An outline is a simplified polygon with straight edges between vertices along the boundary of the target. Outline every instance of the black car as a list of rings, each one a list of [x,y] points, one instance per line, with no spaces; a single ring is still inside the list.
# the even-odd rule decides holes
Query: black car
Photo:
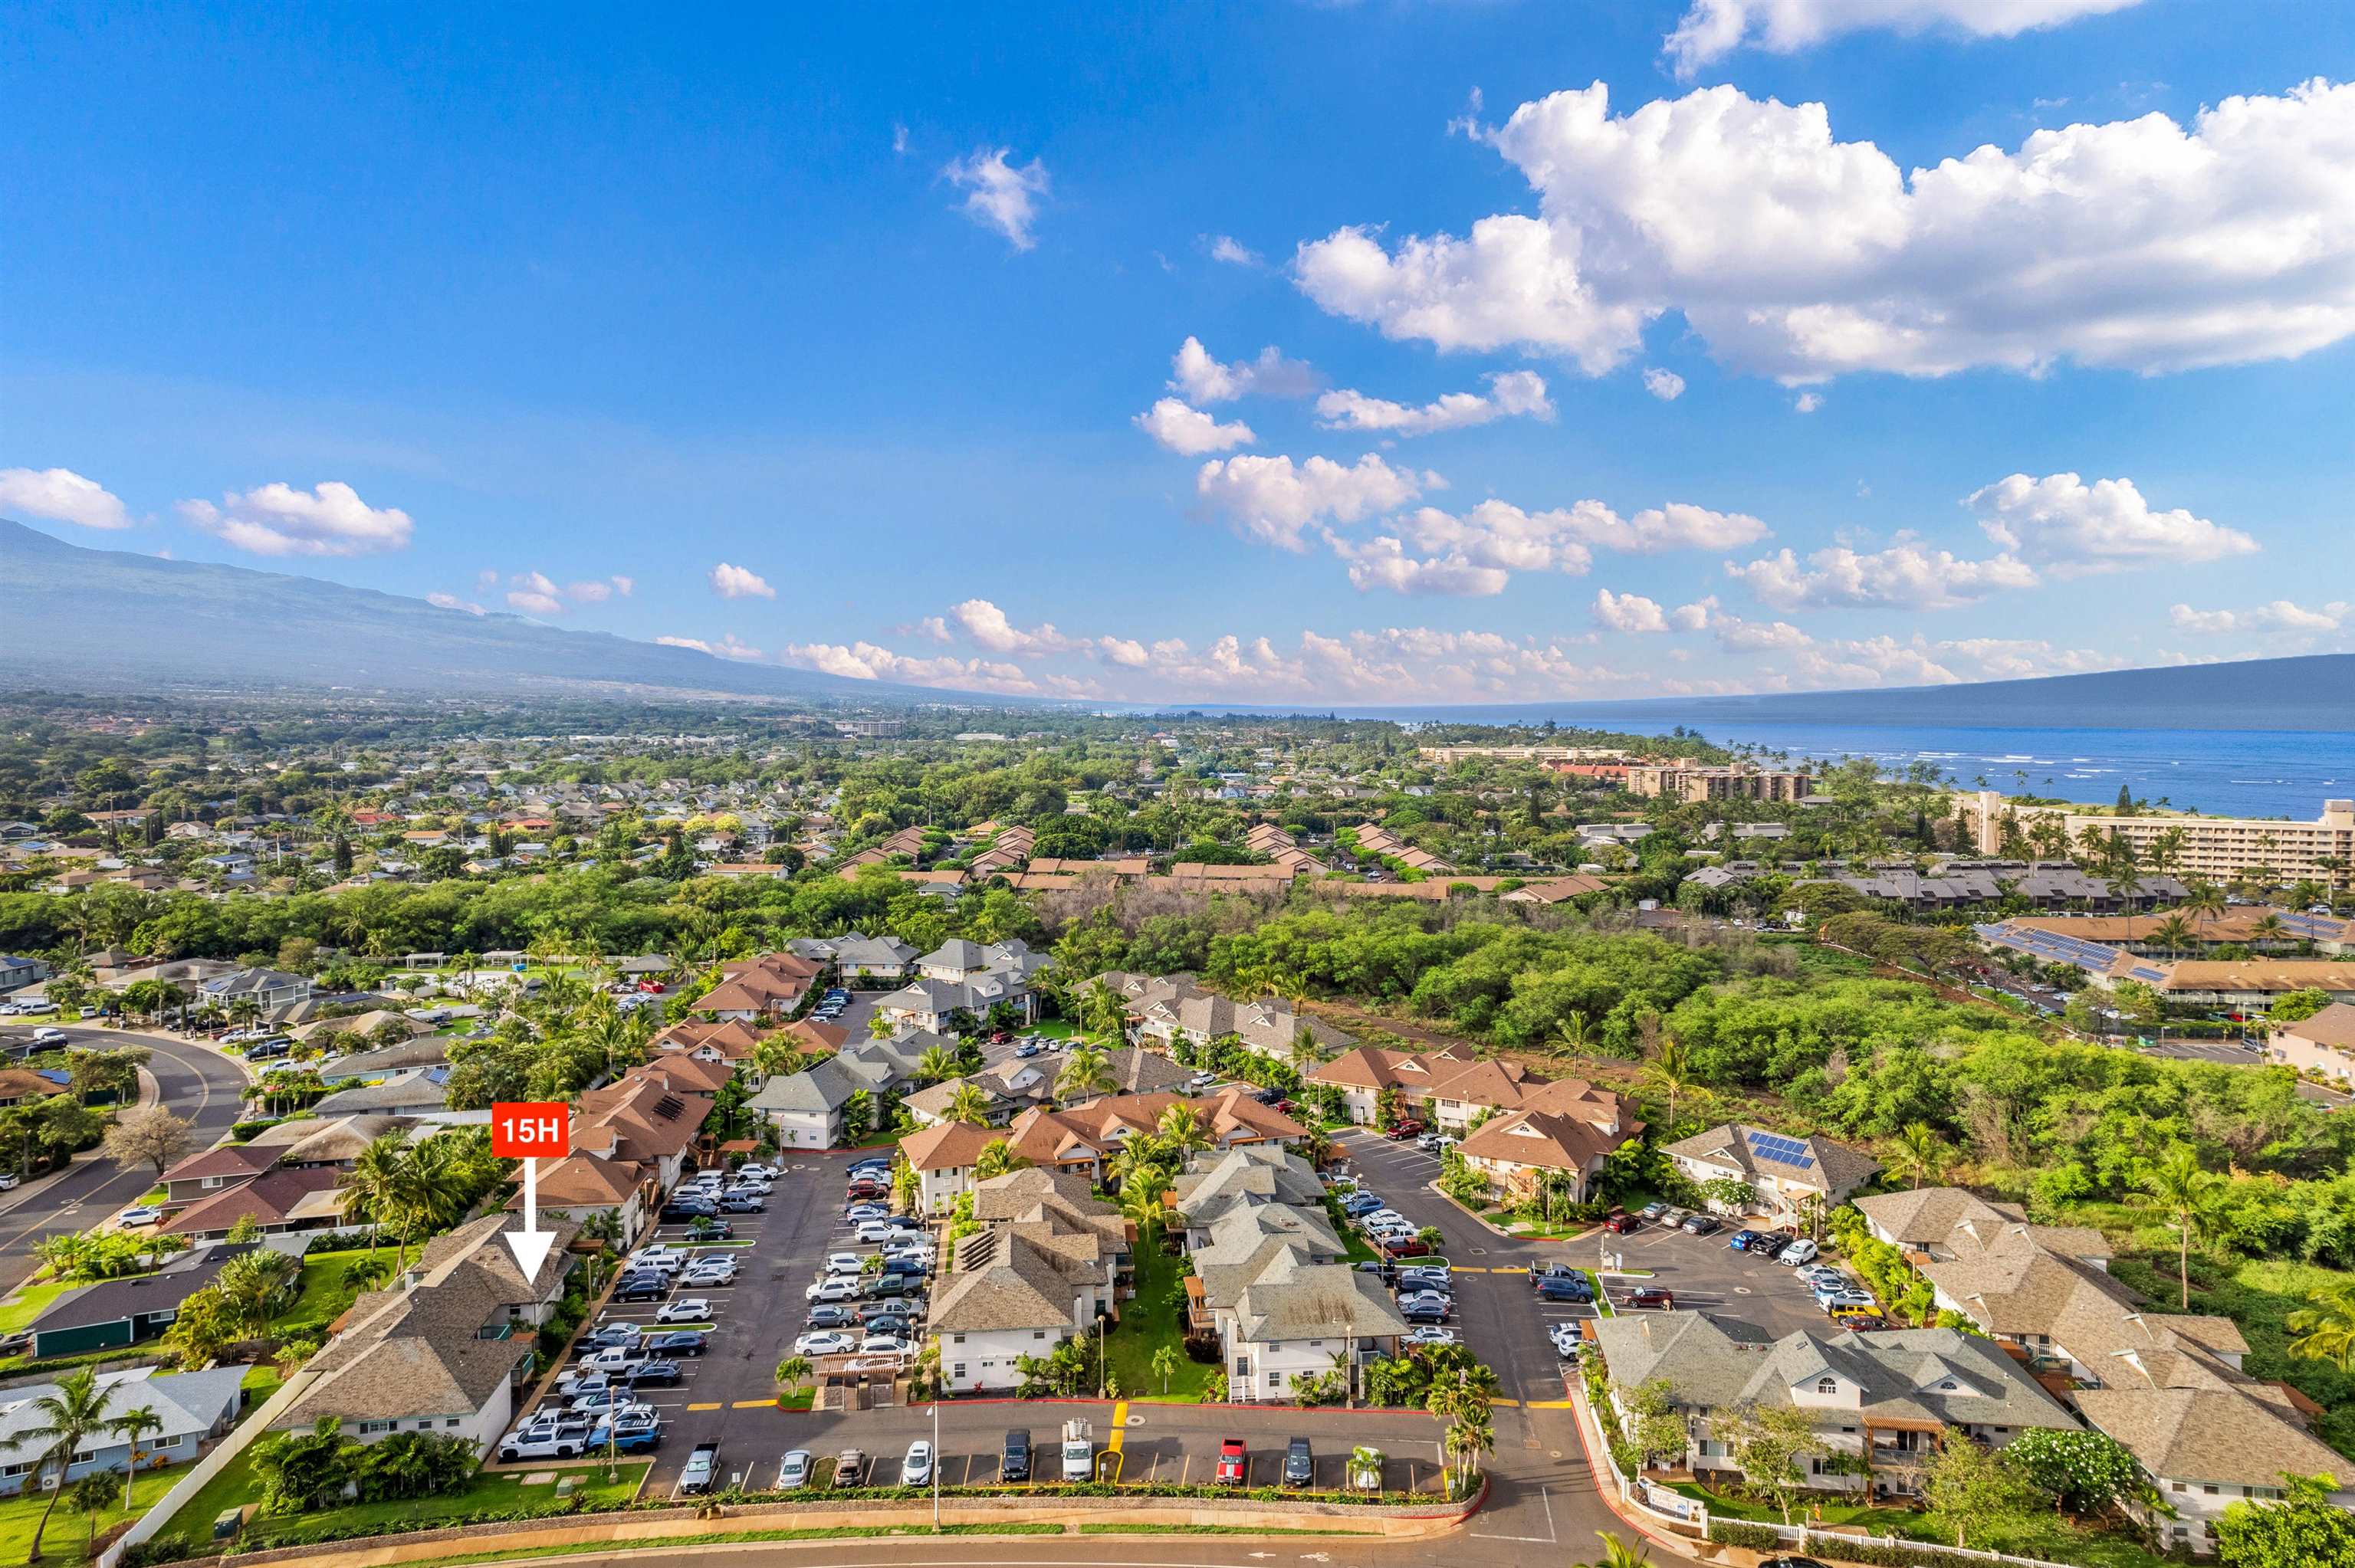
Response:
[[[1312,1484],[1314,1470],[1313,1453],[1309,1440],[1305,1437],[1294,1437],[1288,1444],[1282,1471],[1283,1486],[1304,1488]]]
[[[1711,1234],[1721,1228],[1721,1223],[1713,1216],[1706,1213],[1695,1213],[1681,1222],[1678,1228],[1686,1234],[1697,1236]]]
[[[828,1303],[820,1305],[811,1309],[805,1319],[805,1327],[814,1330],[836,1330],[848,1328],[858,1321],[851,1310],[838,1304]]]
[[[676,1386],[683,1382],[683,1371],[677,1361],[666,1359],[656,1359],[648,1361],[628,1376],[632,1385]]]
[[[583,1355],[603,1349],[636,1346],[642,1336],[634,1326],[617,1324],[598,1329],[581,1338],[574,1348],[574,1354]]]
[[[883,1262],[881,1272],[886,1275],[922,1277],[929,1273],[929,1266],[918,1259],[904,1257],[886,1257]]]
[[[1422,1325],[1443,1325],[1449,1314],[1445,1306],[1426,1298],[1401,1304],[1399,1308],[1401,1318],[1410,1324]]]
[[[660,1215],[661,1224],[684,1224],[698,1218],[716,1217],[718,1211],[716,1205],[705,1200],[698,1198],[674,1198],[664,1206]]]
[[[1030,1436],[1027,1430],[1010,1430],[1007,1435],[1001,1457],[1000,1478],[1002,1482],[1026,1482],[1030,1479],[1032,1465]]]
[[[664,1358],[675,1358],[680,1356],[702,1356],[707,1347],[706,1336],[701,1331],[679,1330],[655,1335],[647,1340],[645,1348],[650,1355]]]
[[[860,1325],[865,1333],[876,1335],[893,1335],[913,1339],[913,1320],[907,1316],[885,1314],[868,1319]]]
[[[659,1300],[667,1296],[671,1287],[669,1278],[658,1271],[646,1271],[623,1277],[615,1286],[614,1299],[618,1301]]]

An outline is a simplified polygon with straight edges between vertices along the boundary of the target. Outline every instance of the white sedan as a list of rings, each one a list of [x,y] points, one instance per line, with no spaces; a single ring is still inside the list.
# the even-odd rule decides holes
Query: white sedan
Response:
[[[903,1355],[913,1352],[912,1341],[901,1337],[889,1334],[868,1334],[861,1340],[858,1349],[864,1354],[884,1354]]]
[[[713,1315],[712,1305],[707,1298],[690,1297],[674,1300],[662,1307],[656,1314],[657,1323],[671,1323],[710,1320]]]
[[[1458,1336],[1455,1330],[1436,1326],[1423,1326],[1413,1329],[1402,1337],[1402,1342],[1411,1345],[1453,1345],[1459,1342]]]
[[[793,1342],[795,1354],[804,1356],[828,1355],[848,1353],[858,1347],[858,1340],[849,1334],[837,1331],[815,1331],[802,1335]]]

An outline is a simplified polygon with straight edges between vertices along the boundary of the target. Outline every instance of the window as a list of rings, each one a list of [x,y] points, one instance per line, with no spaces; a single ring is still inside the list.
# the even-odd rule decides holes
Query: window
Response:
[[[2214,1484],[2203,1484],[2201,1489],[2203,1493],[2207,1495],[2218,1495],[2219,1491],[2218,1486]]]
[[[1818,1380],[1815,1391],[1819,1394],[1828,1395],[1837,1393],[1838,1386],[1837,1378],[1828,1375]]]
[[[208,1176],[202,1179],[200,1185],[204,1189],[215,1189],[220,1187],[223,1183],[223,1178],[218,1176]]]
[[[1033,1331],[1033,1337],[1034,1340],[1041,1340],[1045,1339],[1046,1335],[1045,1330],[1041,1330]]]
[[[379,1432],[390,1431],[397,1427],[397,1421],[361,1421],[357,1428],[359,1435],[366,1436]]]
[[[1251,1370],[1251,1364],[1246,1357],[1238,1357],[1235,1361],[1234,1368],[1234,1374],[1238,1376],[1249,1376]]]
[[[964,1379],[966,1375],[966,1364],[961,1361],[954,1364],[952,1371],[952,1376],[955,1379]]]
[[[443,1425],[447,1428],[455,1428],[462,1425],[461,1418],[454,1416],[444,1419]]]
[[[966,1336],[963,1333],[956,1333],[952,1336],[953,1343],[962,1344],[965,1342]]]

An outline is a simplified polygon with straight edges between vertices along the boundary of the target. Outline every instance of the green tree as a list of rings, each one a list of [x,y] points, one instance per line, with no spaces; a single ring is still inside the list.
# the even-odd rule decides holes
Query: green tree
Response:
[[[2217,1221],[2228,1184],[2224,1178],[2201,1167],[2196,1150],[2179,1143],[2141,1171],[2136,1183],[2152,1206],[2171,1216],[2170,1223],[2179,1234],[2180,1306],[2189,1310],[2189,1254],[2194,1240],[2204,1236]]]
[[[1951,1425],[1945,1430],[1937,1454],[1930,1463],[1923,1483],[1923,1499],[1931,1515],[1954,1531],[1955,1546],[1966,1547],[1992,1536],[1998,1538],[2048,1504],[2051,1499],[2034,1482],[1994,1452]]]
[[[1082,1046],[1070,1051],[1056,1083],[1057,1097],[1067,1105],[1083,1102],[1110,1092],[1118,1086],[1103,1052]]]
[[[1686,1418],[1677,1407],[1673,1385],[1665,1378],[1655,1378],[1626,1392],[1624,1397],[1632,1421],[1628,1436],[1645,1465],[1665,1463],[1673,1467],[1685,1457],[1689,1442]]]
[[[89,1474],[73,1484],[70,1489],[73,1505],[86,1519],[85,1558],[94,1555],[95,1536],[100,1518],[123,1500],[125,1492],[124,1478],[109,1469]]]
[[[257,1250],[237,1255],[222,1266],[211,1287],[220,1291],[232,1320],[244,1337],[256,1339],[265,1332],[270,1321],[291,1298],[302,1266],[293,1257],[266,1250]]]
[[[986,1181],[1016,1170],[1028,1168],[1032,1162],[1026,1158],[1013,1153],[1007,1139],[1002,1138],[990,1140],[976,1155],[974,1169],[975,1181]]]
[[[789,1355],[778,1362],[774,1370],[775,1382],[779,1384],[782,1397],[791,1398],[810,1377],[813,1371],[812,1363],[805,1357],[795,1354]]]
[[[2355,1517],[2330,1500],[2339,1483],[2331,1474],[2305,1477],[2284,1473],[2284,1497],[2277,1502],[2234,1501],[2213,1524],[2220,1568],[2355,1568]]]
[[[1807,1476],[1802,1461],[1828,1457],[1830,1447],[1801,1411],[1775,1406],[1744,1405],[1713,1411],[1708,1419],[1712,1437],[1725,1444],[1742,1472],[1746,1485],[1771,1499],[1782,1513],[1785,1524],[1791,1523],[1792,1504],[1806,1485]]]
[[[135,1512],[132,1489],[142,1459],[152,1456],[142,1447],[146,1438],[164,1428],[164,1420],[152,1407],[144,1405],[118,1416],[110,1424],[112,1431],[124,1438],[129,1449],[129,1467],[123,1485],[123,1504],[126,1510]]]
[[[1692,1086],[1696,1079],[1689,1054],[1682,1042],[1673,1035],[1664,1035],[1657,1051],[1644,1065],[1643,1073],[1646,1083],[1665,1096],[1667,1112],[1663,1124],[1664,1130],[1672,1131],[1676,1124],[1677,1101],[1680,1093]]]
[[[2288,1314],[2285,1323],[2294,1336],[2287,1343],[2293,1355],[2328,1362],[2343,1372],[2350,1372],[2350,1361],[2355,1361],[2355,1282],[2339,1281],[2307,1297],[2308,1305]]]
[[[987,1123],[991,1104],[991,1096],[974,1082],[963,1082],[952,1092],[946,1110],[948,1119],[979,1126]]]
[[[1907,1124],[1886,1146],[1887,1163],[1892,1174],[1910,1174],[1912,1187],[1917,1191],[1925,1181],[1937,1180],[1953,1150],[1929,1122],[1917,1120]]]
[[[1607,1531],[1597,1531],[1597,1535],[1603,1543],[1603,1553],[1587,1563],[1570,1564],[1568,1568],[1643,1568],[1648,1558],[1647,1548],[1640,1544],[1632,1546],[1619,1537]]]
[[[41,1561],[43,1533],[58,1503],[66,1492],[63,1478],[77,1451],[91,1438],[106,1431],[112,1424],[106,1410],[118,1385],[100,1386],[95,1368],[85,1367],[59,1380],[56,1393],[39,1395],[28,1403],[34,1424],[21,1427],[4,1451],[13,1453],[30,1446],[37,1450],[28,1475],[37,1477],[53,1467],[60,1479],[37,1520],[28,1552],[28,1563]]]
[[[2130,1501],[2147,1489],[2137,1460],[2118,1441],[2098,1431],[2031,1426],[2004,1447],[2002,1457],[2055,1501],[2056,1507],[2090,1514]]]
[[[1149,1362],[1150,1371],[1160,1381],[1164,1395],[1167,1394],[1169,1383],[1184,1363],[1176,1347],[1165,1342],[1156,1350]]]

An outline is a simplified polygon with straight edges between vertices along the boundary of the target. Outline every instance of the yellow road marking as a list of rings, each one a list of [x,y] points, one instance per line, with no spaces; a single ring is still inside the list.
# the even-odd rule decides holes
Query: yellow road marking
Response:
[[[734,1402],[730,1407],[738,1409],[769,1407],[776,1405],[777,1401],[773,1399]],[[690,1409],[701,1407],[690,1405]]]
[[[1109,1450],[1117,1454],[1122,1451],[1124,1439],[1124,1428],[1129,1404],[1127,1401],[1118,1401],[1115,1404],[1112,1418],[1113,1429],[1109,1444]]]
[[[1527,1401],[1527,1407],[1534,1409],[1564,1409],[1574,1408],[1574,1403],[1568,1399],[1558,1400]]]
[[[719,1402],[688,1404],[686,1407],[688,1411],[705,1411],[717,1410],[723,1407]]]
[[[1492,1396],[1490,1402],[1492,1406],[1518,1407],[1521,1402],[1514,1399]]]

